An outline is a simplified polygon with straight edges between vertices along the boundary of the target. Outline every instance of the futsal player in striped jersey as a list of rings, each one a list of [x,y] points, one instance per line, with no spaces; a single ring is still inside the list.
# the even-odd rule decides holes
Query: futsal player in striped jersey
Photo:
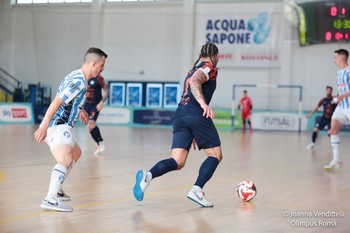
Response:
[[[340,143],[339,132],[343,125],[350,123],[350,68],[348,62],[349,52],[344,49],[334,50],[334,62],[338,69],[336,77],[338,89],[338,96],[334,98],[334,101],[338,103],[338,104],[332,116],[330,134],[330,142],[332,147],[333,157],[332,161],[324,167],[327,170],[333,170],[341,167],[342,163],[340,159],[339,150]]]
[[[187,195],[189,199],[204,207],[213,207],[213,204],[206,199],[202,190],[205,184],[210,180],[222,158],[221,142],[217,131],[212,120],[214,117],[214,112],[209,104],[216,88],[217,70],[216,66],[219,60],[218,53],[218,48],[213,43],[208,43],[202,46],[199,58],[195,63],[193,68],[188,74],[184,82],[184,88],[181,100],[173,117],[173,133],[171,157],[158,162],[148,171],[139,170],[136,175],[136,182],[133,189],[133,193],[136,200],[143,201],[144,193],[151,180],[172,171],[179,170],[184,167],[186,161],[192,144],[194,149],[203,149],[207,157],[200,167],[198,176],[192,188]]]
[[[67,201],[71,198],[62,191],[62,185],[73,166],[75,162],[77,162],[81,155],[81,150],[78,144],[76,143],[72,134],[72,129],[76,121],[79,117],[86,125],[88,122],[88,114],[82,109],[85,102],[85,96],[87,88],[87,83],[90,79],[99,75],[104,70],[104,66],[107,55],[101,50],[97,48],[89,48],[84,56],[84,62],[81,68],[72,72],[66,76],[59,86],[56,96],[49,106],[39,127],[34,134],[35,140],[39,142],[45,141],[50,148],[51,152],[57,163],[53,168],[51,175],[51,179],[47,196],[44,199],[40,207],[44,209],[68,212],[74,210],[62,201]]]

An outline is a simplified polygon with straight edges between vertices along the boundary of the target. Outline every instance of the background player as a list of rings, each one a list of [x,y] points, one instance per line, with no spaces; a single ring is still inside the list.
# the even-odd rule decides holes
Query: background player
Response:
[[[246,123],[248,123],[250,130],[251,133],[252,131],[252,126],[250,118],[251,116],[251,111],[253,107],[252,105],[252,101],[250,97],[248,97],[247,90],[243,90],[243,96],[240,100],[240,104],[238,105],[238,109],[241,109],[241,115],[243,126],[243,131],[241,132],[245,133],[246,131]]]
[[[338,96],[334,98],[334,101],[338,103],[338,104],[333,114],[331,122],[330,137],[330,142],[332,147],[333,157],[332,161],[324,167],[327,170],[332,170],[337,168],[341,168],[342,165],[339,154],[340,139],[338,134],[343,124],[348,124],[350,121],[350,68],[347,61],[349,56],[349,52],[344,49],[334,50],[334,62],[338,69],[336,77],[338,88]]]
[[[213,204],[207,201],[202,191],[203,187],[211,178],[222,158],[221,145],[219,136],[212,120],[214,113],[209,104],[216,87],[218,57],[219,50],[213,43],[209,43],[202,46],[200,55],[193,68],[188,74],[184,82],[184,89],[181,100],[173,117],[173,134],[171,158],[160,161],[151,168],[147,173],[143,170],[139,170],[136,175],[136,182],[133,191],[135,198],[139,201],[143,200],[144,193],[151,180],[174,170],[179,170],[184,166],[188,156],[191,145],[192,143],[195,150],[197,144],[199,149],[204,149],[207,156],[206,160],[202,164],[199,170],[199,174],[193,187],[187,195],[189,199],[204,207],[213,207]],[[199,65],[196,64],[200,61]]]
[[[39,127],[34,134],[35,140],[39,142],[45,141],[50,148],[51,152],[57,163],[52,170],[50,183],[48,193],[40,206],[45,209],[60,211],[73,211],[72,207],[67,205],[62,202],[62,198],[58,197],[58,194],[61,190],[62,185],[68,174],[72,168],[75,162],[77,162],[81,155],[81,150],[79,146],[75,141],[71,131],[80,113],[81,120],[86,124],[88,121],[88,114],[82,108],[85,102],[85,97],[87,86],[87,81],[103,72],[105,61],[108,55],[98,48],[90,48],[85,54],[84,59],[84,63],[80,69],[74,71],[67,75],[61,83],[55,98],[51,103]],[[65,200],[70,200],[69,196],[64,195]]]
[[[99,75],[93,78],[88,81],[88,86],[86,96],[86,102],[84,106],[84,110],[89,114],[89,122],[87,127],[92,137],[98,146],[94,154],[97,155],[102,154],[105,150],[105,146],[99,129],[96,123],[99,114],[103,107],[104,103],[107,99],[109,95],[109,88],[103,77]],[[102,96],[102,88],[104,93]]]
[[[333,101],[332,90],[334,89],[330,86],[326,86],[326,97],[322,98],[306,117],[306,118],[310,118],[319,108],[319,107],[323,106],[323,113],[321,119],[317,122],[312,135],[312,143],[310,143],[307,147],[307,149],[311,149],[314,148],[316,140],[319,130],[326,129],[328,129],[328,134],[331,127],[331,118],[335,109],[337,105],[338,104]]]

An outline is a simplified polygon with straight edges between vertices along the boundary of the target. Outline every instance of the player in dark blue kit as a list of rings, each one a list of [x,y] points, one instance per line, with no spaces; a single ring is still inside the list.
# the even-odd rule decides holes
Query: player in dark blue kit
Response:
[[[218,70],[216,67],[219,59],[218,54],[218,49],[213,43],[209,43],[202,46],[200,55],[194,66],[187,76],[184,82],[184,88],[181,100],[173,117],[173,135],[171,157],[167,159],[160,161],[156,164],[147,172],[139,170],[136,175],[136,182],[133,189],[134,197],[139,201],[143,200],[145,190],[152,179],[163,175],[171,171],[178,170],[184,167],[186,161],[192,144],[194,149],[203,149],[207,156],[206,160],[202,164],[199,170],[199,174],[193,187],[187,195],[189,199],[204,207],[213,207],[213,204],[206,199],[202,190],[204,186],[211,178],[222,158],[221,142],[217,131],[212,120],[214,113],[209,104],[215,90]]]
[[[104,103],[108,97],[109,93],[109,88],[104,79],[101,75],[93,78],[89,80],[86,95],[86,102],[84,106],[84,110],[89,114],[89,122],[87,126],[90,133],[92,137],[97,144],[98,145],[97,150],[93,153],[96,155],[102,154],[105,150],[105,146],[99,129],[96,123],[98,116],[103,107]],[[103,90],[103,96],[102,93],[102,88]]]
[[[326,89],[326,97],[322,98],[319,102],[306,117],[309,118],[317,111],[319,107],[323,106],[323,114],[321,118],[317,123],[314,129],[312,136],[312,143],[310,143],[307,147],[307,149],[311,149],[314,148],[316,140],[319,130],[326,129],[330,130],[331,126],[331,118],[335,109],[337,105],[333,100],[332,92],[333,88],[331,86],[327,86]]]

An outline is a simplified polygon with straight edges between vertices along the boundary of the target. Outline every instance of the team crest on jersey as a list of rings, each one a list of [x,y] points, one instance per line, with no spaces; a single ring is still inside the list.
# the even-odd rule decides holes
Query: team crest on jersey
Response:
[[[95,84],[95,80],[90,80],[90,81],[89,85],[93,86]]]
[[[70,133],[67,131],[66,130],[63,134],[66,138],[70,138]]]

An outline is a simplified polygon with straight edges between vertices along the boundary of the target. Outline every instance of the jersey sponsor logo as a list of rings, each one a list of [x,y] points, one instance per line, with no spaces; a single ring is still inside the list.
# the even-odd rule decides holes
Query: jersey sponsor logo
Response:
[[[190,101],[190,97],[183,97],[182,99],[181,97],[181,102],[179,102],[183,105],[187,105]]]
[[[27,112],[25,108],[13,108],[12,110],[12,114],[13,118],[27,118]]]
[[[80,86],[80,81],[76,82],[78,83],[73,83],[73,82],[69,85],[70,89],[71,87],[70,92],[73,93],[77,90],[79,90],[77,91],[81,90],[79,86]]]

